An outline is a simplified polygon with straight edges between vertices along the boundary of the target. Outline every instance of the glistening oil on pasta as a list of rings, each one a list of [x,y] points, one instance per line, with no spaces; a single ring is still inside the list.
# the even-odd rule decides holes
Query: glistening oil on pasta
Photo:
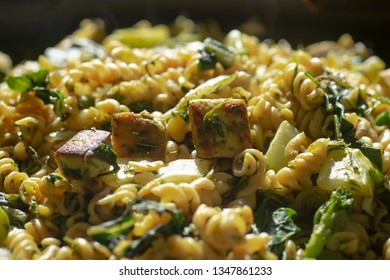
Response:
[[[389,179],[390,169],[390,71],[382,60],[347,34],[331,44],[317,43],[297,50],[287,44],[261,40],[235,29],[226,34],[222,40],[204,37],[190,19],[181,18],[185,23],[175,27],[176,33],[171,33],[172,26],[142,23],[133,27],[117,30],[101,39],[101,26],[89,19],[55,46],[51,46],[36,60],[14,65],[1,65],[0,106],[0,259],[299,259],[390,259]]]

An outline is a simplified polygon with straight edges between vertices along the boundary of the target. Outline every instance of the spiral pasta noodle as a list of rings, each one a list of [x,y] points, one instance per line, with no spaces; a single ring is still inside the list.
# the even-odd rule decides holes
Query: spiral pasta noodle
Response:
[[[226,212],[222,212],[219,208],[209,208],[205,205],[202,204],[194,215],[194,222],[199,228],[201,236],[214,248],[219,251],[223,251],[232,248],[236,242],[235,240],[243,240],[249,228],[248,227],[253,219],[252,212],[249,207],[244,206],[242,207],[222,210]]]
[[[9,234],[5,242],[5,243],[11,251],[14,259],[24,260],[29,259],[33,259],[34,255],[39,252],[39,248],[34,240],[33,236],[23,229],[19,229],[15,228]]]
[[[334,42],[321,42],[295,49],[286,41],[261,40],[237,30],[215,35],[215,26],[201,26],[181,16],[173,25],[153,25],[145,21],[105,36],[102,20],[84,20],[77,30],[49,49],[36,60],[24,61],[10,68],[0,85],[0,207],[10,220],[0,244],[0,258],[47,260],[116,259],[176,259],[271,260],[278,259],[301,260],[309,258],[390,259],[389,187],[390,165],[390,140],[389,119],[390,73],[385,63],[347,33]],[[78,141],[77,137],[90,132],[106,135],[104,140],[92,137]],[[146,39],[141,42],[131,42],[139,27]],[[155,28],[163,28],[162,38],[148,38]],[[51,51],[63,53],[63,58],[53,57]],[[202,154],[202,149],[215,152],[212,156]],[[197,118],[193,109],[205,110]],[[311,245],[315,242],[321,243],[313,252]]]
[[[300,190],[303,188],[312,186],[311,178],[312,174],[318,173],[322,163],[326,157],[327,153],[327,148],[329,141],[329,139],[322,138],[315,141],[307,148],[305,152],[299,154],[292,160],[288,163],[288,167],[285,167],[278,171],[277,177],[281,185],[291,189]]]

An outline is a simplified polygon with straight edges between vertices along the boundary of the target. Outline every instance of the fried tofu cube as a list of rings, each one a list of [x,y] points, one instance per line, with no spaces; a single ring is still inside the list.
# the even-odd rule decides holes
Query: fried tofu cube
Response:
[[[93,178],[109,171],[113,166],[117,166],[116,159],[116,155],[112,149],[111,142],[111,133],[107,131],[94,129],[90,129],[81,131],[75,135],[56,151],[54,155],[55,160],[59,168],[65,177],[75,179]]]
[[[145,111],[140,113],[128,112],[123,112],[114,114],[112,120],[112,137],[113,147],[119,157],[134,159],[161,160],[165,160],[165,154],[167,141],[166,132],[166,127],[161,119]]]
[[[189,114],[192,130],[193,141],[199,158],[230,158],[234,157],[239,153],[244,150],[252,147],[247,110],[244,100],[240,99],[200,99],[189,101]]]

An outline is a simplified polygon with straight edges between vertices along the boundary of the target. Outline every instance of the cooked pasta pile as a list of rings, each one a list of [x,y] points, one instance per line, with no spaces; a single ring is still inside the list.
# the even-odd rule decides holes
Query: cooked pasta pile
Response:
[[[207,38],[191,20],[180,18],[175,26],[155,25],[142,22],[131,28],[117,30],[105,36],[100,21],[85,20],[75,32],[44,52],[36,61],[26,61],[12,67],[4,54],[0,68],[4,75],[0,87],[0,259],[330,259],[390,259],[390,127],[390,73],[384,62],[361,43],[355,43],[347,33],[337,41],[326,41],[295,49],[284,41],[261,40],[234,29],[222,38]],[[155,148],[142,142],[137,143],[140,154],[120,155],[117,149],[107,171],[96,175],[80,176],[60,166],[57,151],[76,135],[85,131],[107,131],[119,143],[140,132],[130,128],[126,131],[127,123],[123,116],[150,121],[155,126],[160,125],[163,136],[156,145],[163,145],[163,154],[154,159],[148,149]],[[210,107],[198,124],[194,122],[189,103],[195,109]],[[223,118],[241,118],[242,127],[222,126]],[[235,111],[224,115],[219,112],[238,104],[242,116]],[[116,127],[115,117],[124,122],[124,127]],[[229,151],[220,143],[233,146]],[[243,138],[225,137],[228,133]],[[209,149],[202,146],[205,141],[210,144]],[[247,127],[248,137],[242,136]]]

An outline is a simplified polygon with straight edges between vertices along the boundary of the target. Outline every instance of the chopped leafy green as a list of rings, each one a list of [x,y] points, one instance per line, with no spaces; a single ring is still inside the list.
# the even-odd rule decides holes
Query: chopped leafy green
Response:
[[[12,76],[6,76],[5,81],[10,88],[21,93],[24,93],[33,90],[34,87],[45,87],[47,84],[46,78],[49,72],[45,69],[35,72],[31,73],[21,76],[16,77]]]
[[[9,219],[11,225],[22,227],[26,222],[28,217],[29,207],[29,206],[23,203],[20,198],[18,194],[8,194],[0,192],[0,207],[7,215]]]
[[[216,58],[214,53],[207,52],[207,51],[203,49],[199,51],[200,55],[199,62],[197,66],[197,70],[200,72],[210,70],[215,68],[217,62],[218,62]]]
[[[97,149],[95,152],[95,156],[96,158],[108,163],[113,168],[112,172],[115,172],[119,170],[119,166],[117,162],[117,155],[114,150],[112,145],[110,141],[109,143],[103,143],[99,144]]]
[[[151,102],[150,101],[142,100],[144,101],[140,101],[133,103],[129,104],[128,106],[131,112],[139,113],[145,110],[149,112],[152,112],[153,110],[153,106]]]
[[[44,163],[40,158],[37,152],[33,147],[29,146],[27,149],[28,158],[24,161],[22,162],[18,162],[18,163],[20,170],[30,175],[38,171],[44,164]]]
[[[324,203],[316,212],[314,218],[314,224],[312,233],[308,242],[305,249],[305,258],[315,258],[319,256],[323,250],[326,243],[329,237],[338,223],[338,216],[345,214],[351,210],[352,203],[353,201],[351,193],[344,186],[333,191],[329,200]]]
[[[272,213],[278,209],[287,206],[287,203],[284,198],[275,194],[269,193],[260,193],[257,199],[257,205],[254,211],[254,221],[255,225],[259,232],[265,231],[265,229],[269,228],[272,223]]]
[[[113,220],[108,221],[98,225],[92,226],[88,229],[87,234],[93,238],[96,241],[106,246],[112,250],[118,242],[122,239],[133,229],[134,223],[134,219],[128,211],[126,213],[117,218]]]
[[[223,195],[222,200],[222,205],[226,206],[229,203],[235,198],[236,194],[246,186],[247,186],[249,178],[248,176],[243,176],[241,177],[233,177],[229,182],[230,187],[230,191],[229,191]]]
[[[64,99],[63,95],[62,94],[59,90],[55,89],[34,88],[37,97],[41,99],[44,103],[45,104],[51,104],[53,105],[53,109],[56,115],[61,115],[62,107]]]
[[[167,209],[158,203],[153,201],[144,201],[140,203],[133,206],[133,210],[153,210],[160,214],[167,212],[171,214],[171,220],[165,224],[158,225],[153,228],[145,235],[139,239],[135,240],[130,247],[126,249],[125,254],[126,257],[131,258],[145,251],[157,237],[162,236],[166,237],[174,234],[178,234],[182,233],[189,223],[189,222],[182,213],[181,211],[177,210],[173,210]]]
[[[168,213],[171,215],[171,219],[167,223],[158,225],[153,228],[145,235],[138,239],[133,240],[130,246],[124,249],[123,255],[130,258],[142,253],[151,245],[152,241],[161,236],[167,236],[178,233],[181,233],[189,223],[180,210],[174,210],[166,208],[158,202],[138,199],[137,199],[130,204],[121,216],[117,218],[92,227],[86,232],[96,241],[107,246],[112,249],[131,231],[134,225],[133,212],[136,211],[148,211],[152,210],[155,211],[159,214]]]
[[[333,116],[333,121],[326,127],[323,130],[324,135],[333,139],[338,140],[343,139],[346,143],[351,145],[351,147],[360,149],[366,157],[370,159],[370,161],[374,163],[378,169],[382,170],[382,158],[380,149],[369,146],[360,140],[356,138],[353,125],[345,118],[346,105],[348,106],[349,110],[355,112],[359,115],[364,116],[370,113],[370,109],[368,107],[363,98],[364,94],[363,90],[359,90],[359,96],[356,104],[352,104],[347,97],[353,89],[349,84],[344,81],[329,74],[325,74],[325,75],[317,77],[317,82],[325,91],[325,111],[327,115]]]
[[[204,71],[214,69],[217,62],[221,63],[224,68],[228,68],[233,64],[235,57],[235,53],[227,48],[224,44],[214,39],[210,38],[206,38],[203,43],[204,43],[204,49],[200,50],[201,55],[198,66],[198,71]]]
[[[288,206],[293,209],[297,212],[298,216],[298,220],[303,222],[307,224],[311,223],[315,213],[318,208],[329,199],[329,193],[323,190],[316,186],[310,186],[312,187],[305,188],[297,194],[295,198],[291,204]]]
[[[379,126],[387,125],[388,127],[390,124],[390,111],[385,111],[381,113],[375,118],[375,124]]]
[[[254,227],[256,232],[267,232],[271,237],[269,244],[272,251],[278,255],[281,255],[283,248],[283,243],[301,230],[293,221],[297,217],[297,213],[293,209],[286,207],[287,202],[282,197],[269,193],[265,193],[260,195],[257,201],[257,206],[254,212]]]
[[[28,213],[25,212],[19,209],[6,206],[0,206],[7,214],[11,225],[16,226],[22,228],[27,221],[28,217]]]
[[[27,76],[15,77],[14,77],[9,76],[5,78],[5,81],[11,89],[12,89],[19,92],[26,92],[32,89],[32,81]]]
[[[61,114],[64,98],[62,94],[59,90],[55,89],[47,89],[48,81],[48,76],[49,70],[43,69],[36,72],[31,73],[21,76],[16,77],[12,76],[6,76],[5,81],[10,88],[18,92],[22,93],[26,93],[30,91],[34,91],[36,96],[40,99],[46,104],[52,104],[54,112],[58,115]]]
[[[1,192],[0,193],[0,206],[6,206],[14,208],[24,210],[22,211],[27,211],[28,209],[28,205],[24,204],[20,198],[21,197],[17,194],[8,194]]]
[[[65,165],[62,169],[62,174],[63,172],[64,176],[81,180],[83,177],[83,173],[81,169],[79,168],[73,168],[66,166]]]
[[[220,90],[224,87],[232,83],[237,77],[237,73],[230,75],[223,75],[210,79],[197,87],[188,92],[175,106],[175,107],[167,111],[163,116],[165,120],[169,119],[173,114],[177,114],[181,115],[187,113],[188,107],[188,103],[190,100],[207,98],[209,95],[214,93]]]
[[[212,108],[212,109],[205,114],[203,118],[202,123],[200,134],[200,138],[203,139],[212,138],[214,142],[215,140],[215,136],[217,135],[220,137],[224,137],[225,135],[226,126],[221,120],[216,112],[219,108],[225,104],[229,99],[225,99]]]
[[[205,114],[203,118],[203,122],[207,121],[209,118],[213,117],[215,112],[220,108],[229,100],[230,100],[230,98],[226,98],[228,99],[225,99],[212,108],[212,109]]]
[[[297,213],[293,209],[289,208],[285,208],[281,207],[283,208],[279,208],[272,213],[272,219],[264,231],[268,232],[271,236],[270,246],[275,246],[281,244],[292,236],[296,233],[300,231],[299,227],[295,225],[294,220],[297,216]]]
[[[80,108],[85,109],[87,109],[93,106],[95,106],[95,101],[91,96],[87,95],[82,95],[81,97],[80,95],[79,101],[78,103]]]

